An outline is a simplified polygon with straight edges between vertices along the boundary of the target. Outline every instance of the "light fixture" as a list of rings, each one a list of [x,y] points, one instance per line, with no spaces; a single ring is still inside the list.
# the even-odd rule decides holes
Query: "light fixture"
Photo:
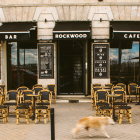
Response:
[[[45,17],[45,22],[46,24],[47,20]]]
[[[102,18],[100,18],[100,22],[102,22]]]

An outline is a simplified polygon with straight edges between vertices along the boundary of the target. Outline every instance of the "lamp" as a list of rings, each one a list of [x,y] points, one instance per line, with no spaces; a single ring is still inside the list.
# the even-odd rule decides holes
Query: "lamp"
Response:
[[[100,18],[100,22],[102,22],[102,18]]]

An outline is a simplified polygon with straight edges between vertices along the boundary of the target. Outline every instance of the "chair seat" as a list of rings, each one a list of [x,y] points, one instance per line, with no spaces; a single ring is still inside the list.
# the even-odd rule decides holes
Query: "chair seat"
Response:
[[[0,109],[7,108],[7,106],[0,106]]]
[[[48,109],[48,107],[46,106],[40,106],[36,107],[36,109]]]
[[[17,109],[28,109],[30,107],[24,106],[18,106]]]
[[[4,103],[4,105],[17,105],[17,103]]]
[[[110,106],[101,106],[100,109],[112,109],[112,107]]]
[[[127,105],[127,103],[121,102],[114,102],[114,105]]]
[[[21,103],[18,105],[28,105],[28,106],[32,104],[33,103]]]
[[[50,105],[50,103],[36,103],[36,105]]]
[[[121,107],[117,107],[120,109],[131,109],[131,106],[119,106]]]
[[[106,105],[110,105],[107,103],[102,102],[100,103],[96,103],[97,106]]]
[[[133,92],[129,93],[132,95],[136,95],[140,93]]]

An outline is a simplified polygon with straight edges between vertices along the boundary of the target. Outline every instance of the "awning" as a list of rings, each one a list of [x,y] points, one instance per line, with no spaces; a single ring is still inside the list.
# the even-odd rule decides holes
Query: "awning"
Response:
[[[120,40],[131,40],[135,41],[140,40],[140,22],[138,21],[111,21],[110,23],[111,27],[110,32],[111,30],[110,35],[111,33],[111,39]]]
[[[53,30],[53,39],[56,40],[75,40],[80,39],[78,40],[88,39],[90,36],[91,29],[90,28],[90,22],[88,21],[71,21],[69,22],[56,22],[56,24]]]
[[[0,27],[0,40],[13,41],[21,41],[32,40],[36,40],[37,38],[37,27],[35,22],[11,22],[7,23],[2,23],[2,25]]]

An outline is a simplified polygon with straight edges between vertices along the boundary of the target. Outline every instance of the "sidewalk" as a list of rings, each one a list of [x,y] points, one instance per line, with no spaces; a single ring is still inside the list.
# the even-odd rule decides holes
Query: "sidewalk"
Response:
[[[91,103],[89,102],[82,102],[82,101],[78,103],[67,103],[57,102],[56,104],[52,104],[50,108],[54,108],[55,112],[55,140],[74,140],[71,135],[71,131],[75,126],[78,121],[83,117],[90,116],[94,116],[95,114],[95,107],[93,111],[91,109]],[[51,122],[47,122],[46,126],[43,120],[42,120],[36,124],[31,119],[29,125],[26,124],[25,119],[22,119],[19,123],[19,125],[16,125],[16,119],[15,115],[9,115],[8,118],[9,121],[5,124],[4,125],[2,119],[0,119],[0,140],[51,140],[50,123]],[[125,118],[120,126],[117,121],[115,125],[109,125],[106,127],[106,131],[110,137],[109,139],[112,140],[140,140],[140,106],[135,106],[135,103],[131,103],[130,106],[132,106],[132,124],[129,123]],[[92,129],[90,129],[90,134],[94,135],[93,136],[92,138],[88,136],[85,130],[80,131],[77,136],[77,140],[102,140],[107,139],[101,131],[96,131]]]

